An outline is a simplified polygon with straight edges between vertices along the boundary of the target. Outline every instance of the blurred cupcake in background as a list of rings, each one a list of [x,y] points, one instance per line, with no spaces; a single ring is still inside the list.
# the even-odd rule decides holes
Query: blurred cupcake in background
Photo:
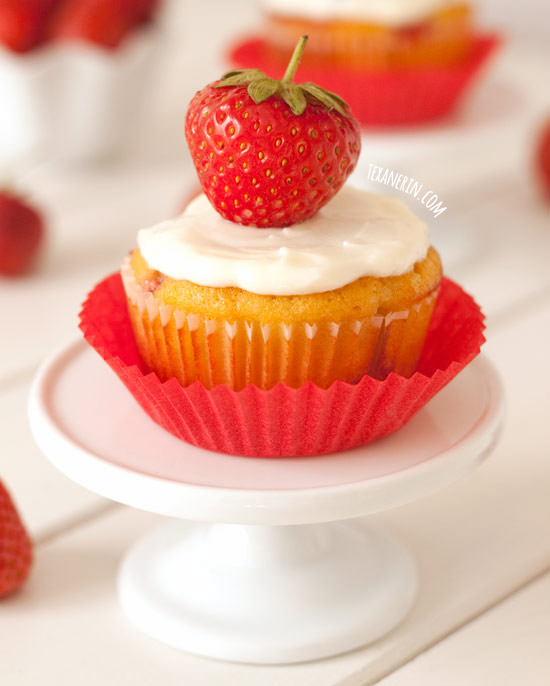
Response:
[[[0,0],[0,147],[5,161],[35,161],[86,162],[102,158],[112,153],[123,142],[140,106],[143,84],[151,65],[154,51],[156,28],[155,20],[160,6],[160,0]]]
[[[303,0],[299,3],[288,0],[266,0],[267,27],[270,38],[269,52],[276,59],[282,59],[292,49],[296,35],[308,34],[310,38],[310,52],[304,58],[304,63],[337,65],[365,69],[382,69],[457,64],[471,56],[474,41],[472,11],[469,5],[459,0],[341,0],[337,2],[326,0]]]
[[[292,0],[264,0],[265,38],[247,41],[238,45],[229,56],[232,66],[245,68],[255,63],[271,76],[277,76],[297,36],[309,34],[309,54],[305,54],[301,69],[302,80],[320,82],[325,88],[341,93],[363,125],[398,125],[429,121],[445,116],[457,105],[480,68],[497,44],[495,36],[479,36],[476,31],[472,6],[460,0],[303,0],[297,3]]]

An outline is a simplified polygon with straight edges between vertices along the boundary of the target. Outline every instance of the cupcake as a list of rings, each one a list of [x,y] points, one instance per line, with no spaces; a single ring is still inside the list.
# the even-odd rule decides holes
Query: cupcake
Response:
[[[138,247],[121,268],[128,300],[130,315],[144,369],[156,372],[162,381],[175,376],[183,386],[199,380],[207,389],[222,383],[237,391],[251,383],[266,390],[281,382],[296,389],[308,381],[327,389],[336,379],[356,384],[365,373],[382,380],[392,371],[408,377],[416,370],[441,279],[441,266],[437,252],[429,246],[427,227],[398,200],[346,186],[310,220],[286,228],[262,229],[240,226],[220,217],[203,193],[178,218],[139,232]]]
[[[296,389],[308,381],[326,389],[336,380],[357,383],[365,373],[382,380],[392,371],[409,377],[416,368],[441,279],[441,265],[436,251],[429,247],[427,227],[397,200],[341,186],[357,162],[360,144],[357,125],[340,98],[313,85],[295,86],[288,77],[282,83],[251,72],[232,76],[200,92],[190,104],[186,132],[204,192],[177,219],[139,232],[137,249],[122,269],[135,336],[144,367],[164,380],[175,376],[184,386],[199,380],[208,389],[223,383],[236,391],[251,383],[266,390],[281,382]],[[300,115],[291,109],[302,98]],[[281,84],[281,92],[272,92],[276,83]]]
[[[270,53],[275,60],[282,60],[294,46],[296,35],[309,34],[310,42],[303,64],[316,65],[336,65],[362,69],[397,69],[411,67],[453,65],[464,61],[471,55],[474,39],[470,4],[451,0],[341,0],[308,0],[298,3],[288,0],[265,0],[267,30]]]
[[[348,449],[385,436],[401,427],[478,353],[484,331],[479,307],[459,287],[441,276],[441,261],[429,242],[427,226],[399,201],[343,185],[359,159],[360,138],[357,124],[343,100],[311,83],[298,85],[291,82],[306,40],[302,38],[282,81],[274,81],[258,70],[232,73],[199,92],[190,104],[186,120],[186,136],[203,191],[178,218],[139,232],[137,247],[124,262],[120,273],[107,278],[92,291],[81,312],[81,327],[87,340],[103,357],[153,420],[180,439],[206,449],[255,457],[312,455]]]
[[[459,103],[473,79],[498,43],[495,36],[482,36],[477,33],[470,4],[454,0],[310,0],[298,3],[287,0],[266,0],[264,36],[240,41],[230,52],[228,59],[232,66],[240,68],[258,66],[272,77],[280,74],[291,46],[300,34],[309,34],[310,42],[301,73],[305,79],[316,82],[330,90],[336,90],[347,100],[362,125],[399,125],[430,121],[445,116]]]

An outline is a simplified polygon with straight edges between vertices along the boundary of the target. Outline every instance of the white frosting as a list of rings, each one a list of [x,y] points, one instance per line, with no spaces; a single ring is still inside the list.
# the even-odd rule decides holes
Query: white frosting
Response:
[[[222,218],[203,194],[194,200],[179,217],[138,232],[138,244],[143,257],[151,268],[175,279],[187,280],[199,285],[219,287],[236,287],[258,294],[281,295],[297,295],[334,290],[367,275],[379,277],[398,275],[410,271],[415,262],[425,258],[429,246],[428,229],[400,200],[360,190],[347,185],[311,219],[284,229],[262,229],[235,224]]]
[[[441,7],[451,4],[451,0],[298,0],[264,0],[267,11],[274,14],[306,18],[319,21],[332,20],[352,20],[392,26],[397,26],[409,24],[424,20]]]

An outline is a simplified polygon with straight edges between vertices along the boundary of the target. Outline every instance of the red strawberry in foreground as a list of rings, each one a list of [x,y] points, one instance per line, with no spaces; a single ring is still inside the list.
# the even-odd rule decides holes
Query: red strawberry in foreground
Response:
[[[0,190],[0,275],[15,276],[23,273],[29,270],[35,261],[44,233],[44,222],[40,213],[32,207],[22,198],[8,191]]]
[[[298,44],[282,81],[271,79],[259,70],[232,71],[220,81],[205,87],[191,101],[186,118],[186,137],[203,190],[216,210],[225,218],[236,223],[261,227],[284,227],[310,218],[335,195],[356,165],[360,150],[360,134],[358,124],[352,117],[346,104],[337,95],[330,93],[311,83],[295,84],[291,82],[307,39],[305,35]]]
[[[536,173],[546,201],[550,204],[550,119],[545,123],[540,136],[537,141],[535,161]]]
[[[21,587],[28,576],[32,563],[32,543],[20,519],[11,497],[0,481],[0,597],[7,595]]]

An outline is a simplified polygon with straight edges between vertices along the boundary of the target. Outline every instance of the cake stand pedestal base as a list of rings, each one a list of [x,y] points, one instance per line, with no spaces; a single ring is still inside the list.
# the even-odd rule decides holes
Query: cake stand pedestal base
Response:
[[[147,634],[177,648],[206,656],[235,661],[261,663],[287,663],[314,659],[347,651],[379,638],[400,622],[410,609],[416,595],[417,581],[415,566],[408,551],[389,534],[358,522],[283,527],[189,524],[173,521],[150,534],[135,545],[124,560],[119,577],[119,594],[125,614]]]

